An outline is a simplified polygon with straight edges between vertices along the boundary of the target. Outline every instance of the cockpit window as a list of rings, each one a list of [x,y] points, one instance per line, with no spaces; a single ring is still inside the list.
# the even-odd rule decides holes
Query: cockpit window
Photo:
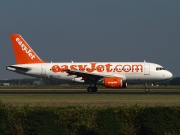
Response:
[[[166,70],[162,67],[157,67],[156,69],[157,71],[160,70]]]

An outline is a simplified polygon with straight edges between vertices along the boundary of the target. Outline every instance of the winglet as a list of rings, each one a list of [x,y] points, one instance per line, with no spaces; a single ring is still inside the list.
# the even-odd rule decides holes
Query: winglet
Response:
[[[16,63],[19,64],[26,64],[41,63],[46,63],[38,57],[38,56],[32,49],[28,44],[21,36],[22,35],[16,34],[11,34],[10,37],[11,37],[12,45],[13,47],[16,60]]]

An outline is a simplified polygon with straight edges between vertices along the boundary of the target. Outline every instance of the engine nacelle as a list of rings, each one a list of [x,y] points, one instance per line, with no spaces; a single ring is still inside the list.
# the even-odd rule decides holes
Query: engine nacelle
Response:
[[[107,78],[104,78],[104,86],[110,88],[126,88],[127,84],[128,83],[123,83],[123,82],[122,78],[117,77],[109,78],[111,77]]]
[[[127,83],[125,82],[123,82],[122,88],[126,88],[127,87]]]

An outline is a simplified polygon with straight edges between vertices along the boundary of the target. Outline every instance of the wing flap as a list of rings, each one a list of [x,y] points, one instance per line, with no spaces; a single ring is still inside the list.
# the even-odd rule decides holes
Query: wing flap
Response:
[[[82,77],[82,80],[87,81],[93,82],[97,82],[101,80],[106,77],[110,77],[108,78],[115,77],[119,77],[123,79],[124,82],[126,80],[126,76],[125,75],[121,75],[117,74],[118,75],[113,74],[115,75],[109,74],[103,74],[91,73],[83,71],[78,70],[74,70],[66,69],[68,70],[64,70],[67,74],[68,72],[68,76],[75,75],[76,77],[74,78]]]
[[[69,74],[68,75],[68,76],[73,75],[75,75],[77,77],[75,78],[82,77],[82,80],[87,81],[96,82],[102,78],[104,77],[104,75],[92,73],[82,71],[76,70],[71,70],[69,69],[64,71]]]

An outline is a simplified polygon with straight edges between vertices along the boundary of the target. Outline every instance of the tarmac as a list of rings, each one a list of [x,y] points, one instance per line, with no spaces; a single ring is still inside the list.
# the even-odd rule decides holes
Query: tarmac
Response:
[[[106,90],[102,89],[104,90],[99,90],[96,92],[87,92],[87,90],[81,89],[56,89],[58,90],[54,89],[1,89],[0,92],[0,94],[158,94],[156,95],[161,94],[169,94],[169,95],[171,94],[180,95],[180,91],[179,89],[175,90],[174,89],[170,90],[172,89],[165,90],[161,89],[153,90],[155,89],[148,91],[150,92],[146,92],[143,90],[135,90],[137,89],[128,90],[130,89],[126,90],[121,90],[123,91],[119,90],[109,89]]]

